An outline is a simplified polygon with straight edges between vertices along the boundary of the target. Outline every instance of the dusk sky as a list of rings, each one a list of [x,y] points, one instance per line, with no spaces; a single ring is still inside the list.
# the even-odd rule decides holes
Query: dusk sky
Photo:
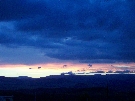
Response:
[[[36,68],[39,66],[41,66],[43,70],[50,69],[55,72],[55,69],[60,69],[57,71],[63,71],[63,65],[67,65],[66,68],[69,71],[85,69],[88,67],[88,63],[93,65],[91,69],[98,70],[103,70],[101,69],[109,70],[123,67],[127,69],[135,69],[135,12],[135,0],[0,0],[0,68],[21,68],[22,70],[25,68]],[[4,71],[2,75],[10,71]],[[23,75],[22,73],[18,75]]]

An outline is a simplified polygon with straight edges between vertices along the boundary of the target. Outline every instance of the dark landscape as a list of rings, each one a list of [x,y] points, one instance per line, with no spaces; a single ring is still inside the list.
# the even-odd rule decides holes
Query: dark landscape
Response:
[[[7,77],[0,77],[0,96],[13,96],[13,101],[135,101],[135,85],[134,87],[135,81],[135,75],[129,74],[113,74],[109,75],[102,75],[84,76],[68,75],[50,76],[42,78],[36,78],[38,79],[26,77],[13,77],[15,78]]]

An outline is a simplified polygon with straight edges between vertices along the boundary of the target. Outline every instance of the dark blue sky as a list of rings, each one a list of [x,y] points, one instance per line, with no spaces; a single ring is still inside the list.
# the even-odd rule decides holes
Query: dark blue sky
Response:
[[[135,62],[135,9],[135,0],[0,0],[0,62],[1,64],[6,63],[13,64],[11,63],[24,64],[29,64],[54,62],[69,61],[76,61],[90,63],[103,63],[126,62]]]

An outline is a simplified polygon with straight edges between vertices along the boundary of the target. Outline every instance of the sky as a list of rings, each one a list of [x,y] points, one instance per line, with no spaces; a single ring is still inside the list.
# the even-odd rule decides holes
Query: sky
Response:
[[[81,70],[88,67],[88,64],[92,64],[92,69],[97,70],[107,70],[116,69],[120,67],[127,67],[127,69],[135,69],[135,17],[135,0],[0,0],[0,68],[6,68],[6,70],[16,68],[21,68],[22,70],[25,68],[36,68],[39,66],[43,67],[43,69],[49,69],[61,71],[63,70],[63,65],[67,65],[66,69],[71,71],[76,70]],[[114,64],[116,66],[110,66]]]

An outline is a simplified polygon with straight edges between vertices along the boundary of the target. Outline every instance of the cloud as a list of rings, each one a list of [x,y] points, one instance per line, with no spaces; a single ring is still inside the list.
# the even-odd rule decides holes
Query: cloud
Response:
[[[16,0],[12,1],[13,0],[1,0],[0,3],[0,34],[0,43],[1,45],[13,48],[17,47],[22,46],[37,48],[43,51],[45,56],[62,60],[76,60],[82,62],[86,61],[93,62],[128,62],[135,62],[135,46],[132,45],[135,41],[135,10],[134,1],[132,0],[100,0],[101,1],[95,0],[36,0],[19,0],[21,1]]]
[[[43,50],[32,48],[34,47],[27,47],[23,46],[16,48],[12,48],[8,47],[0,46],[0,63],[1,65],[8,64],[20,64],[18,65],[23,64],[27,65],[36,64],[43,64],[55,62],[54,63],[57,61],[58,63],[57,59],[53,59],[46,56],[44,56],[44,52],[41,51]]]

